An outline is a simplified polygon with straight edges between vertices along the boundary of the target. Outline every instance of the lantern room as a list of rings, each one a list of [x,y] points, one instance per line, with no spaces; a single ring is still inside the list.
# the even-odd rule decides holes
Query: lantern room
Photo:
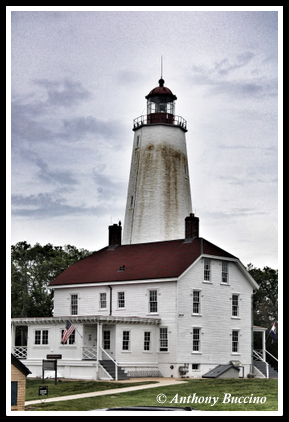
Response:
[[[174,103],[177,98],[171,91],[170,89],[164,86],[164,80],[161,78],[159,81],[159,86],[155,88],[145,97],[147,100],[147,124],[160,123],[174,124],[174,113],[175,103]]]
[[[181,117],[175,115],[175,101],[177,98],[170,89],[164,86],[164,80],[162,78],[158,81],[159,85],[150,91],[148,95],[145,97],[147,100],[147,115],[140,116],[133,121],[133,129],[134,131],[146,125],[152,125],[163,124],[177,126],[187,133],[187,124],[186,120]]]

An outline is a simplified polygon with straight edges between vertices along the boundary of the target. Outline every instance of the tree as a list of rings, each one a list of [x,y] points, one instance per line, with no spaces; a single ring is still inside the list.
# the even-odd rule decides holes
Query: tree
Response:
[[[37,242],[33,247],[25,241],[12,245],[11,252],[11,309],[12,317],[31,317],[52,316],[53,306],[53,292],[47,288],[48,284],[67,268],[75,262],[89,255],[91,252],[84,249],[78,250],[75,246],[67,245],[63,247],[50,244],[42,246]]]
[[[274,322],[278,323],[278,271],[265,266],[262,271],[260,268],[254,268],[252,264],[248,264],[247,269],[259,286],[259,289],[253,294],[253,315],[254,325],[261,326],[267,328],[267,336],[266,349],[277,358],[278,352],[278,332],[276,342],[272,343],[272,338],[269,334]],[[260,339],[258,335],[254,335],[254,349],[260,349]],[[267,359],[271,364],[271,359],[267,354]],[[275,366],[276,361],[272,361]]]

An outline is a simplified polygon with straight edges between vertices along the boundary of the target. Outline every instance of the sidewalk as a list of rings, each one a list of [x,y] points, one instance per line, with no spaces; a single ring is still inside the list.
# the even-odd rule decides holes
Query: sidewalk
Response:
[[[157,384],[140,385],[138,386],[126,387],[113,389],[94,392],[85,393],[73,395],[57,397],[49,398],[45,399],[45,403],[60,401],[72,400],[76,399],[106,395],[110,395],[114,394],[121,393],[138,390],[160,387],[170,385],[177,385],[187,381],[182,381],[171,378],[136,378],[130,381],[136,382],[147,381],[156,381],[159,383]],[[41,402],[38,398],[38,400],[25,401],[25,406],[35,404],[40,404]]]

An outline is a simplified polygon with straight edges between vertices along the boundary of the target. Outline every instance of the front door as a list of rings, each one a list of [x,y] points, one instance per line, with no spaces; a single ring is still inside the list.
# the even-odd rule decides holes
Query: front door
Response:
[[[114,333],[114,329],[112,328],[103,328],[103,334],[102,338],[103,340],[103,344],[102,346],[106,353],[104,353],[103,351],[102,356],[104,360],[108,360],[109,358],[107,355],[107,354],[111,356],[112,359],[114,359],[114,339],[113,337]]]
[[[86,326],[84,330],[84,335],[83,342],[85,347],[96,347],[96,328],[94,327],[90,327]]]

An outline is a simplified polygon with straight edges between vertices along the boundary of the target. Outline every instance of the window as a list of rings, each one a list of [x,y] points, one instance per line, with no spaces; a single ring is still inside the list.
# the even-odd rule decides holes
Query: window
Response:
[[[106,293],[100,293],[100,308],[103,309],[107,307]]]
[[[222,261],[222,283],[228,283],[228,262],[224,261]]]
[[[103,347],[105,350],[109,350],[110,348],[110,331],[106,330],[104,331],[103,332]]]
[[[125,308],[125,292],[118,292],[118,308]]]
[[[204,281],[210,281],[210,260],[208,259],[204,259]]]
[[[48,330],[43,330],[42,333],[42,344],[48,344]]]
[[[69,341],[67,341],[64,343],[62,343],[62,339],[64,331],[65,330],[61,330],[61,344],[70,344],[70,345],[75,343],[75,330],[73,331],[68,340]]]
[[[157,299],[157,290],[153,290],[149,291],[149,313],[158,312]]]
[[[78,295],[73,294],[72,296],[71,294],[71,315],[77,315],[78,313]]]
[[[193,314],[200,314],[200,291],[194,290],[193,293]]]
[[[193,328],[193,352],[197,352],[200,351],[200,328]]]
[[[128,331],[123,331],[123,337],[122,350],[130,350],[130,332]]]
[[[17,398],[18,382],[16,381],[12,381],[11,384],[11,406],[17,406]]]
[[[138,135],[136,141],[136,148],[140,147],[139,146],[140,140],[140,135]]]
[[[199,370],[199,366],[201,365],[197,364],[192,364],[192,370]]]
[[[131,196],[130,204],[130,208],[133,208],[133,196]]]
[[[185,179],[188,179],[188,174],[187,165],[184,165],[184,171]]]
[[[166,328],[160,328],[160,351],[168,351],[168,329]]]
[[[34,344],[37,345],[44,344],[42,345],[47,345],[48,343],[48,330],[35,330],[35,339]]]
[[[149,332],[144,332],[144,351],[150,351],[150,347],[151,333]]]
[[[232,296],[232,316],[238,317],[239,315],[239,296],[234,294]]]
[[[35,333],[35,344],[41,344],[41,332],[40,330],[36,330]]]
[[[239,332],[237,330],[233,330],[232,333],[232,352],[234,353],[238,353],[239,351]]]

